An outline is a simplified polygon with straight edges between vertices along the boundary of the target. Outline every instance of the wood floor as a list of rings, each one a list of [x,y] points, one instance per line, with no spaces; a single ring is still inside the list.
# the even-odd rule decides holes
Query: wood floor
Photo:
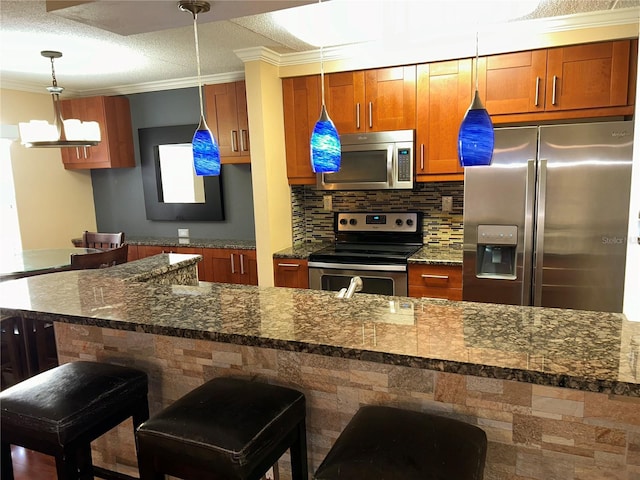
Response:
[[[14,480],[54,480],[57,478],[54,458],[50,456],[45,455],[16,446],[12,446],[12,456],[14,475]]]

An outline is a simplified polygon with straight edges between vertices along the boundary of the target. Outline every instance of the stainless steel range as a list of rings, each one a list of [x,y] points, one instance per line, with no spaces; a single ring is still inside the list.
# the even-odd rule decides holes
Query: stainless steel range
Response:
[[[409,257],[419,250],[423,245],[422,212],[352,212],[334,214],[335,245],[323,249],[310,255],[308,264],[309,268],[309,287],[313,289],[337,291],[348,287],[352,277],[358,276],[362,279],[363,285],[361,292],[388,295],[407,296],[408,290],[407,266]]]

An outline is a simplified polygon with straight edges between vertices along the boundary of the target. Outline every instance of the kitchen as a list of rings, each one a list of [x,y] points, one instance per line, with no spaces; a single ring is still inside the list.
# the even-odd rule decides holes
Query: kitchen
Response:
[[[271,119],[261,132],[252,131],[252,156],[259,160],[252,163],[251,170],[256,241],[259,259],[260,285],[269,285],[273,280],[271,254],[291,245],[294,235],[290,214],[292,201],[287,183],[284,160],[284,136],[281,131],[283,122],[273,121],[281,107],[279,76],[296,75],[295,71],[306,73],[317,73],[317,68],[310,66],[276,68],[264,62],[249,60],[245,71],[250,109],[250,123],[259,125],[261,117]],[[32,171],[37,170],[49,173],[47,181],[37,185],[37,189],[46,201],[31,198],[30,202],[37,202],[33,210],[49,208],[49,198],[62,194],[64,205],[77,205],[84,213],[87,223],[91,221],[93,197],[90,192],[90,180],[103,185],[111,184],[110,188],[116,189],[124,182],[126,173],[111,171],[104,174],[108,179],[91,179],[84,173],[74,173],[71,180],[68,175],[57,183],[58,178],[64,175],[55,152],[32,151],[28,152],[19,151],[14,145],[12,152],[13,160],[26,160],[22,167],[31,171],[21,171],[19,177],[24,179],[23,192],[26,185],[33,187],[37,179],[32,178]],[[30,95],[12,92],[6,96],[3,90],[3,110],[2,124],[15,124],[26,113],[28,117],[47,117],[50,107],[47,95]],[[444,218],[443,223],[450,222],[453,233],[449,238],[460,235],[461,215],[461,183],[442,183],[441,190],[430,190],[425,195],[429,203],[429,215],[447,217],[441,213],[441,196],[452,196],[454,212],[450,219]],[[57,240],[67,246],[70,238],[86,227],[86,222],[79,226],[77,212],[73,212],[75,226],[57,236]],[[615,34],[599,32],[594,35],[599,40],[617,38]],[[196,95],[189,95],[193,109],[197,109]],[[188,123],[188,119],[181,122],[180,113],[176,112],[175,124]],[[322,207],[321,195],[313,198],[318,209]],[[339,195],[333,195],[333,204],[344,199]],[[11,108],[11,102],[21,102],[20,108]],[[138,182],[137,188],[128,188],[141,194],[141,189]],[[5,119],[14,109],[14,117]],[[303,186],[301,196],[308,195]],[[71,184],[75,188],[59,188]],[[387,199],[382,197],[381,204],[387,203]],[[368,196],[357,201],[369,201]],[[624,32],[621,36],[634,36]],[[136,207],[129,208],[142,208],[139,202]],[[333,66],[328,61],[328,69]],[[118,190],[113,197],[120,195]],[[59,216],[56,210],[54,217]]]

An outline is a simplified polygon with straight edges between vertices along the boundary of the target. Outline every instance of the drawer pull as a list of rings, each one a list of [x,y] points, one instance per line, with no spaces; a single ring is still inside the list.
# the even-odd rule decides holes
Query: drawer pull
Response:
[[[421,277],[425,279],[433,279],[448,280],[450,276],[446,275],[442,275],[426,274],[422,274]]]
[[[243,275],[245,274],[244,265],[244,255],[242,254],[240,254],[240,270],[241,275]]]
[[[299,268],[300,266],[299,264],[287,263],[278,263],[277,265],[278,267],[289,268]]]

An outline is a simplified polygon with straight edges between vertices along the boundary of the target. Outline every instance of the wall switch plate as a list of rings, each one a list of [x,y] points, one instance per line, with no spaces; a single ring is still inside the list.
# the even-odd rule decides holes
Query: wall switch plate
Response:
[[[452,210],[452,196],[442,196],[442,212],[451,212]]]
[[[332,196],[330,195],[324,195],[323,198],[323,209],[326,211],[331,211],[332,209]]]
[[[179,228],[178,231],[178,237],[184,238],[188,238],[189,236],[189,229],[185,228]]]

